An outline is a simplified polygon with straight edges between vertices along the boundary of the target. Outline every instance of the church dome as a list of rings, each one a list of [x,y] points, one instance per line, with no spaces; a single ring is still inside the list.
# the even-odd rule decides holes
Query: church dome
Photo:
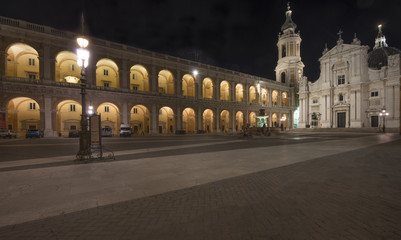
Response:
[[[375,49],[368,54],[368,67],[371,68],[379,69],[384,66],[388,66],[388,60],[387,62],[388,56],[401,53],[401,51],[399,49],[391,47],[380,47]]]

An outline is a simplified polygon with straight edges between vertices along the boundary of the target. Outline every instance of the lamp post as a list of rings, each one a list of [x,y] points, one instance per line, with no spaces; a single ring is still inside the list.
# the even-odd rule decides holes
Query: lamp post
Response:
[[[383,133],[385,133],[385,117],[389,115],[388,111],[387,113],[385,109],[384,108],[380,114],[379,112],[379,116],[382,116],[383,120]]]
[[[77,42],[80,48],[77,49],[77,57],[78,55],[77,63],[81,68],[81,92],[82,104],[81,123],[80,142],[79,151],[76,157],[79,160],[85,160],[90,158],[89,139],[88,123],[86,109],[86,68],[88,65],[89,56],[89,52],[86,48],[90,42],[88,40],[82,37],[78,37]]]

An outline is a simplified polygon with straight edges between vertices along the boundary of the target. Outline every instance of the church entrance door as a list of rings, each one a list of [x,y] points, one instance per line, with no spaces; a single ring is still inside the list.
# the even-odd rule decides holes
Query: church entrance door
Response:
[[[338,113],[337,114],[337,127],[340,128],[345,128],[346,122],[346,112],[340,112]]]
[[[378,116],[371,116],[371,127],[378,127],[379,126],[378,121],[379,123],[378,119]]]

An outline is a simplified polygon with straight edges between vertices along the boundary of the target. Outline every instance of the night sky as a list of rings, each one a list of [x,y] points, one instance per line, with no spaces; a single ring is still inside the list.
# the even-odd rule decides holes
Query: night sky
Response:
[[[100,38],[154,51],[226,68],[275,80],[274,68],[277,62],[277,36],[284,21],[287,1],[279,0],[217,0],[213,1],[183,0],[169,0],[79,1],[22,1],[14,0],[1,4],[0,15],[49,26],[63,30],[80,32],[80,14],[84,12],[90,35]],[[355,32],[362,43],[373,48],[378,24],[383,24],[383,31],[390,46],[400,49],[401,0],[306,0],[291,2],[292,18],[297,25],[302,37],[301,56],[305,66],[304,73],[312,82],[319,77],[319,61],[326,42],[330,48],[335,45],[338,38],[337,32],[341,29],[344,43],[351,43]]]

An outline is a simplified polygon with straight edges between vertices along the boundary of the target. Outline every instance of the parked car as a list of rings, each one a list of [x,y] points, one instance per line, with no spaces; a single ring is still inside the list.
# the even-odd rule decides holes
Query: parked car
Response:
[[[43,136],[43,132],[39,130],[35,129],[31,129],[27,131],[26,134],[26,138],[42,138]]]
[[[120,126],[120,137],[127,137],[131,136],[131,129],[129,124],[123,124],[123,122]]]
[[[112,137],[112,129],[109,127],[103,127],[102,130],[102,137]]]
[[[4,129],[0,129],[0,137],[3,138],[15,138],[17,137],[17,133],[16,133],[11,130]]]
[[[72,138],[76,138],[79,137],[79,132],[77,131],[70,131],[68,137]]]

